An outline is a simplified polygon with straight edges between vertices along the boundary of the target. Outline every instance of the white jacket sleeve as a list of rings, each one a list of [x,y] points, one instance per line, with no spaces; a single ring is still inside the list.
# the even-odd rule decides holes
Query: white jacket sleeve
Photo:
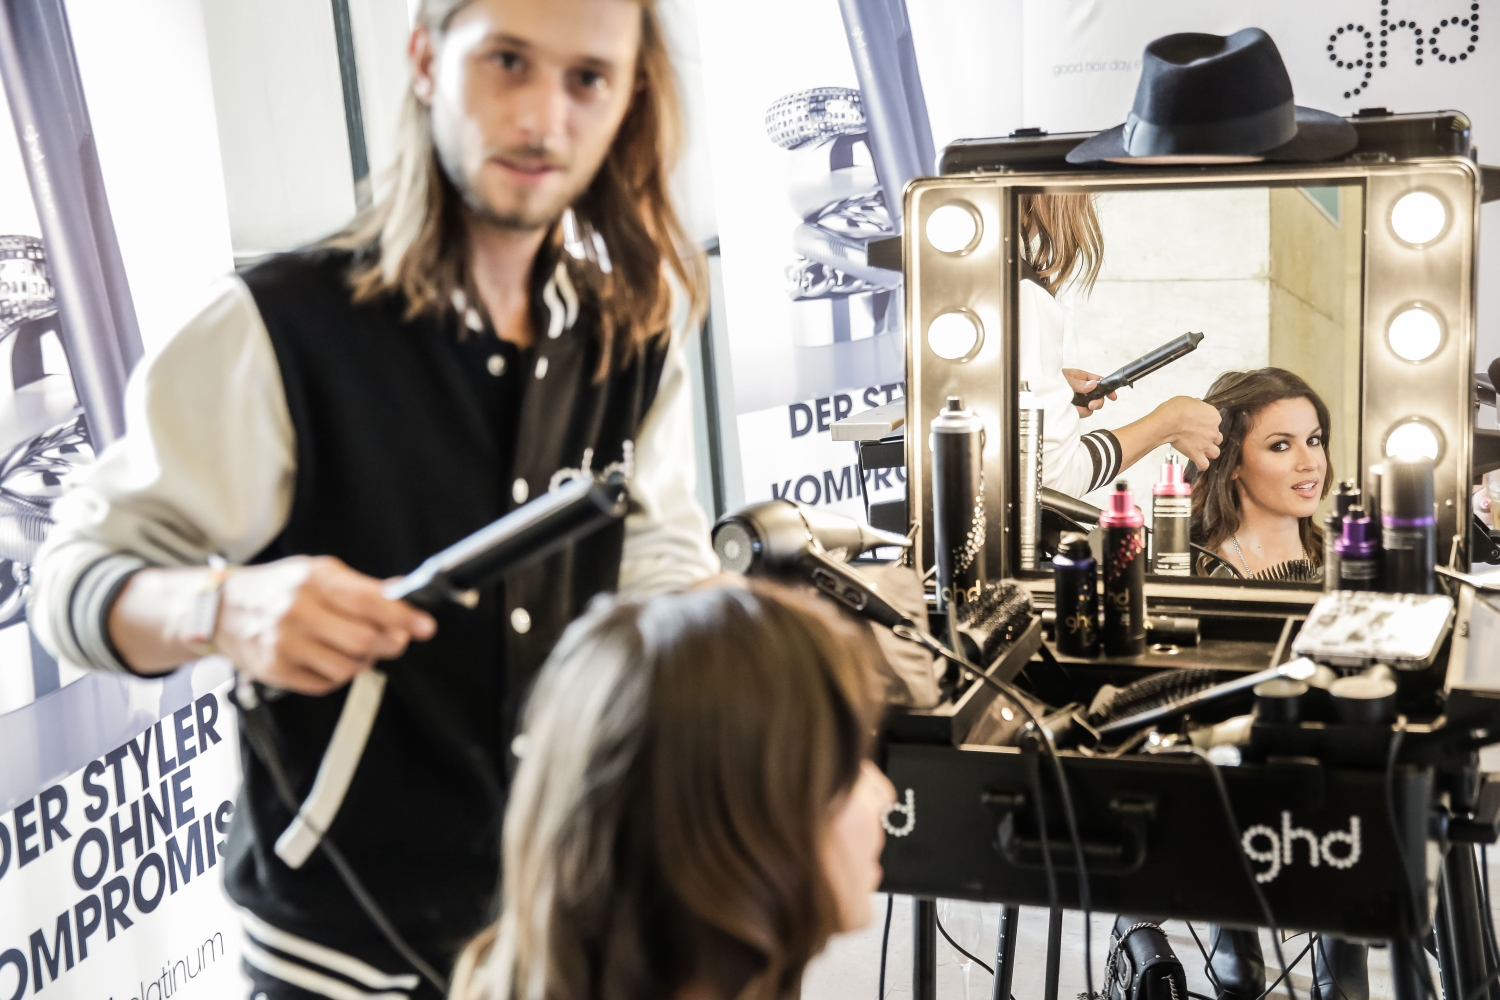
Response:
[[[295,461],[293,430],[273,346],[249,291],[237,277],[215,283],[202,310],[132,374],[125,397],[127,433],[76,478],[53,506],[54,527],[38,556],[28,617],[39,639],[55,656],[81,666],[122,670],[105,636],[102,618],[129,573],[144,566],[203,565],[211,553],[239,563],[258,553],[282,530],[290,513]]]
[[[1055,299],[1032,280],[1022,280],[1019,285],[1020,379],[1028,382],[1037,407],[1043,410],[1043,485],[1074,497],[1081,497],[1109,481],[1119,468],[1120,447],[1110,430],[1099,430],[1083,434],[1083,421],[1072,402],[1073,390],[1062,372],[1063,314]]]
[[[635,444],[635,472],[631,487],[632,511],[627,517],[619,585],[619,593],[636,598],[684,588],[719,571],[719,562],[711,547],[709,521],[695,494],[696,470],[691,384],[680,333],[673,336],[654,401],[640,427]]]

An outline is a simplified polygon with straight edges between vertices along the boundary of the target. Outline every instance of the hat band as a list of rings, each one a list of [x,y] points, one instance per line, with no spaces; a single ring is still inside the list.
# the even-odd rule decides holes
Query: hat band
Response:
[[[1194,155],[1245,155],[1265,152],[1289,142],[1297,133],[1295,102],[1290,99],[1283,104],[1251,115],[1213,122],[1175,125],[1159,125],[1142,120],[1133,111],[1127,116],[1122,138],[1126,153],[1131,156]]]

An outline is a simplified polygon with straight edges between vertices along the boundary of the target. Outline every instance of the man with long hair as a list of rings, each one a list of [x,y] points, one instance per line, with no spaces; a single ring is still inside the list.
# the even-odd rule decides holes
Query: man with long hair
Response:
[[[409,42],[411,85],[390,189],[370,212],[325,245],[277,256],[217,285],[204,307],[132,376],[127,433],[56,506],[57,527],[40,559],[31,616],[43,641],[63,659],[93,668],[156,676],[212,652],[234,661],[256,742],[243,750],[244,786],[223,852],[226,888],[245,914],[248,974],[265,997],[436,995],[459,946],[491,918],[509,750],[516,712],[533,675],[563,629],[600,591],[647,593],[684,587],[717,569],[695,495],[688,373],[670,330],[701,315],[700,261],[689,250],[665,189],[679,123],[672,75],[655,0],[424,0]],[[383,596],[381,582],[548,490],[560,473],[618,463],[633,469],[627,519],[477,593],[474,605],[428,614]]]

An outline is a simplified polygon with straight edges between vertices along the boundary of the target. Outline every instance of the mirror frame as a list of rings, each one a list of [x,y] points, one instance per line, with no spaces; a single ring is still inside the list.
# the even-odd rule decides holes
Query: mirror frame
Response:
[[[992,577],[1013,577],[1020,568],[1016,441],[1009,416],[1017,409],[1019,255],[1014,234],[1018,193],[1064,193],[1235,187],[1360,185],[1364,192],[1364,233],[1359,477],[1362,487],[1383,457],[1384,438],[1391,428],[1411,417],[1422,417],[1440,429],[1445,444],[1435,472],[1438,562],[1446,565],[1451,554],[1467,568],[1470,470],[1473,445],[1476,257],[1482,184],[1480,168],[1466,157],[1395,160],[1304,165],[1120,169],[1033,173],[981,173],[915,179],[904,192],[902,245],[907,337],[907,500],[923,571],[933,565],[931,536],[923,530],[933,511],[927,428],[948,395],[961,395],[991,429],[983,452],[985,508],[1004,513],[990,522],[985,557]],[[1150,577],[1145,594],[1191,608],[1232,601],[1311,606],[1322,590],[1265,583],[1214,584]],[[1388,346],[1385,328],[1397,310],[1417,300],[1438,311],[1447,332],[1438,351],[1418,364],[1400,359]],[[1417,248],[1398,240],[1388,221],[1396,200],[1415,189],[1436,193],[1447,205],[1452,217],[1439,238]],[[967,310],[983,324],[982,340],[966,359],[947,361],[930,351],[925,333],[933,317],[957,307]],[[924,238],[926,220],[937,207],[962,201],[979,219],[982,231],[969,248],[956,254],[937,251]],[[1051,593],[1051,578],[1024,579],[1033,592]]]

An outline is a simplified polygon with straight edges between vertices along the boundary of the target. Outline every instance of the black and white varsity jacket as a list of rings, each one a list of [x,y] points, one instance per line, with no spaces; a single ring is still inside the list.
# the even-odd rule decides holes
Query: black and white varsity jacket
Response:
[[[349,254],[323,249],[279,256],[218,284],[197,314],[133,373],[127,397],[127,432],[55,505],[56,528],[39,558],[30,618],[41,640],[61,659],[98,669],[123,670],[103,630],[109,604],[130,573],[144,566],[202,565],[212,553],[242,565],[297,554],[329,554],[378,579],[406,573],[432,554],[545,491],[558,470],[618,462],[633,441],[632,511],[627,518],[484,592],[477,607],[439,612],[437,635],[351,687],[323,698],[291,694],[262,702],[303,811],[299,820],[276,798],[262,762],[243,748],[244,785],[227,845],[225,880],[230,897],[245,911],[248,962],[264,973],[327,996],[419,994],[417,978],[384,942],[315,845],[324,828],[404,935],[433,965],[445,970],[464,941],[493,917],[498,877],[498,777],[528,683],[563,629],[601,591],[647,593],[680,588],[717,570],[704,514],[693,496],[694,454],[688,375],[680,351],[666,337],[597,383],[593,315],[575,293],[565,264],[540,265],[534,286],[536,344],[526,352],[500,342],[475,310],[459,307],[457,318],[405,320],[399,297],[354,306],[348,286]],[[355,731],[352,754],[327,753],[336,726]]]

